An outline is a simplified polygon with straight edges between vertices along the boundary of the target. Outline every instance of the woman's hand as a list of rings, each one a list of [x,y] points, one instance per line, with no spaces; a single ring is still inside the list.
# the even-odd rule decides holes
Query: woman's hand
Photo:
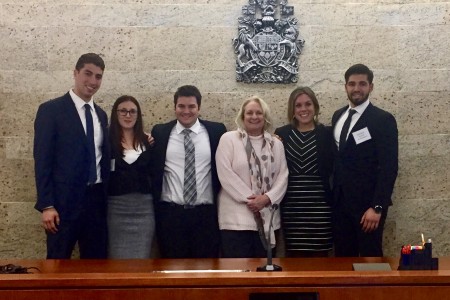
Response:
[[[253,213],[258,212],[266,206],[270,204],[271,203],[270,199],[267,195],[263,194],[265,195],[252,195],[248,197],[247,198],[248,201],[247,206]]]
[[[144,134],[146,134],[148,138],[148,143],[149,141],[150,146],[154,146],[153,145],[155,141],[151,134],[149,133],[144,132]]]

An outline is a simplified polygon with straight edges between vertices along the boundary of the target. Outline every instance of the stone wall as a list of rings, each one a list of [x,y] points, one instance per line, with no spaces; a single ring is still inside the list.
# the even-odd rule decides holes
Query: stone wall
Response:
[[[86,52],[102,53],[106,66],[102,88],[94,98],[109,113],[114,99],[123,94],[132,94],[142,103],[147,130],[153,125],[173,118],[172,96],[178,86],[191,83],[199,87],[204,96],[201,112],[203,118],[225,122],[229,130],[235,128],[233,120],[242,100],[254,94],[261,96],[272,108],[276,126],[284,125],[287,98],[296,85],[246,84],[236,82],[234,56],[231,40],[237,33],[237,20],[247,0],[0,0],[0,253],[0,258],[45,258],[45,237],[40,225],[40,214],[33,209],[35,194],[32,148],[34,119],[38,104],[67,92],[73,83],[72,71],[79,56]],[[433,239],[436,255],[450,255],[450,117],[450,1],[376,0],[355,1],[339,0],[290,0],[289,4],[295,6],[295,15],[300,21],[300,33],[306,41],[303,53],[300,57],[300,73],[298,85],[308,85],[316,91],[321,105],[321,121],[328,125],[333,111],[346,104],[343,73],[352,64],[361,62],[373,69],[375,74],[372,102],[394,114],[397,119],[400,136],[400,170],[394,193],[394,205],[390,210],[385,233],[385,255],[396,256],[402,244],[419,242],[421,232]]]

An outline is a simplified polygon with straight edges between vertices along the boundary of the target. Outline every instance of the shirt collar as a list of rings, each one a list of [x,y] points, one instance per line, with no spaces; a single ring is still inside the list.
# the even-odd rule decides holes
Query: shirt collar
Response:
[[[369,105],[370,104],[370,100],[368,98],[365,102],[353,108],[349,105],[348,111],[350,109],[357,110],[355,111],[359,114],[362,114]]]
[[[198,134],[200,129],[200,123],[198,117],[196,121],[189,129],[196,134]],[[184,127],[177,119],[176,130],[179,135],[186,127]]]
[[[77,108],[78,109],[79,109],[83,108],[85,104],[86,104],[90,105],[92,110],[94,110],[94,102],[92,97],[88,102],[86,102],[77,95],[75,93],[72,89],[69,92],[70,95],[74,103]]]

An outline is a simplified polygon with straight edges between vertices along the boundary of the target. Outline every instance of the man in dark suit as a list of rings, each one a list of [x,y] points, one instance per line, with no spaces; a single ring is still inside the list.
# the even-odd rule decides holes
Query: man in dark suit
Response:
[[[42,222],[47,235],[47,258],[70,258],[76,242],[78,242],[81,258],[106,258],[106,193],[105,184],[109,175],[109,148],[107,128],[108,124],[106,113],[94,103],[92,98],[101,85],[105,64],[101,57],[93,53],[86,53],[79,58],[74,71],[74,87],[63,96],[43,103],[38,109],[35,121],[34,151],[37,198],[36,209],[42,212]]]
[[[155,201],[156,231],[161,254],[165,258],[195,258],[218,257],[219,251],[219,234],[216,199],[221,186],[216,172],[215,155],[220,138],[226,131],[225,124],[198,119],[201,103],[201,93],[195,86],[188,85],[179,87],[174,96],[174,103],[176,119],[168,123],[155,125],[152,132],[155,142],[153,149],[154,157],[153,191]]]
[[[336,144],[335,153],[334,191],[334,205],[333,209],[335,256],[383,256],[382,245],[382,239],[383,229],[388,210],[388,206],[392,205],[391,197],[398,170],[398,133],[395,118],[389,113],[373,105],[369,100],[369,96],[373,88],[373,73],[366,65],[358,64],[349,68],[345,74],[345,87],[349,101],[349,105],[335,112],[332,118],[333,131]]]

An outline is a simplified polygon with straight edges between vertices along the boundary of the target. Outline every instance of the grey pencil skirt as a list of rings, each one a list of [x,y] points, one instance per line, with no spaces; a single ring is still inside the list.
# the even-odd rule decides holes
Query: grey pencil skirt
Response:
[[[153,199],[151,194],[146,194],[134,193],[124,195],[108,197],[107,219],[108,225],[108,257],[115,259],[132,259],[136,258],[141,259],[149,258],[150,256],[155,229],[155,219],[154,214]]]

